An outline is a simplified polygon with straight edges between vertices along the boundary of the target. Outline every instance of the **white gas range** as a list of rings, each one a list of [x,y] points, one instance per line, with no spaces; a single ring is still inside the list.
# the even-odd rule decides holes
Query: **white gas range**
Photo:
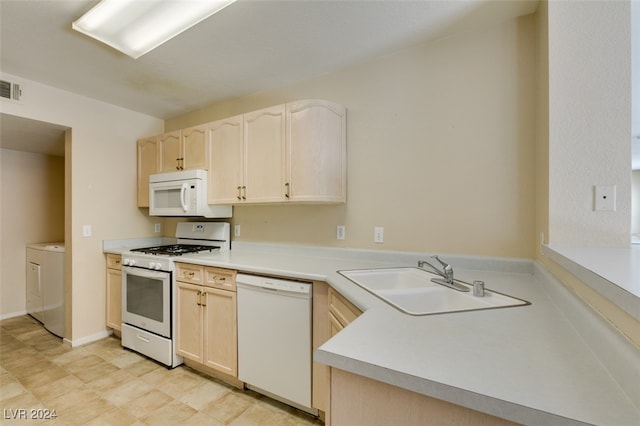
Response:
[[[176,309],[175,261],[182,255],[192,253],[201,253],[230,250],[230,224],[222,222],[182,222],[177,224],[176,234],[177,242],[173,244],[135,249],[122,253],[122,324],[121,337],[122,345],[158,361],[170,367],[176,367],[184,361],[176,352],[176,326],[174,316]]]

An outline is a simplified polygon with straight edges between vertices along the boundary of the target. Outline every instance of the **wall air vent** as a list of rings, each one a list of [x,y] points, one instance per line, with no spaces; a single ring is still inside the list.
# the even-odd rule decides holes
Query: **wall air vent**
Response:
[[[0,80],[0,97],[2,98],[14,100],[19,102],[21,95],[21,89],[19,84],[3,80]]]

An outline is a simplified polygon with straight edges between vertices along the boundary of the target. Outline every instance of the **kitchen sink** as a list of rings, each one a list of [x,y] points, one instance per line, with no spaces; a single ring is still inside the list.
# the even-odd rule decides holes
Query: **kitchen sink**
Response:
[[[461,292],[430,281],[438,276],[422,269],[413,267],[401,267],[397,268],[350,270],[337,271],[342,275],[387,303],[410,315],[425,315],[498,308],[528,305],[527,301],[509,296],[486,288],[482,297],[474,296],[472,292]],[[472,289],[473,285],[460,280],[456,280]]]

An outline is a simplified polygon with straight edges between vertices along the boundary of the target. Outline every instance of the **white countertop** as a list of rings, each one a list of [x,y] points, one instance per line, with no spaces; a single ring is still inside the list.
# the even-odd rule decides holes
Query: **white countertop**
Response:
[[[411,316],[402,313],[338,274],[337,270],[398,266],[415,266],[418,259],[429,258],[427,254],[244,243],[234,243],[231,251],[211,254],[182,256],[179,261],[294,278],[325,281],[366,312],[341,332],[323,345],[314,354],[314,360],[348,371],[477,410],[525,424],[579,424],[622,425],[640,424],[640,352],[595,314],[587,309],[536,263],[528,260],[493,259],[461,256],[441,256],[454,266],[456,277],[465,280],[483,279],[487,287],[531,302],[530,306],[425,316]],[[615,365],[608,365],[606,356],[598,358],[600,353],[614,353],[616,358]]]
[[[558,263],[602,295],[615,303],[633,317],[640,320],[640,245],[631,245],[625,248],[579,247],[550,244],[543,247],[543,254]]]

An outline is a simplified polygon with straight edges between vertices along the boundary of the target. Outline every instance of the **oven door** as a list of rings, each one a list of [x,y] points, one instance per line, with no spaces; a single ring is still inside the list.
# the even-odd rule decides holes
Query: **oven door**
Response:
[[[171,272],[156,271],[140,268],[124,266],[122,270],[122,322],[171,339]]]

